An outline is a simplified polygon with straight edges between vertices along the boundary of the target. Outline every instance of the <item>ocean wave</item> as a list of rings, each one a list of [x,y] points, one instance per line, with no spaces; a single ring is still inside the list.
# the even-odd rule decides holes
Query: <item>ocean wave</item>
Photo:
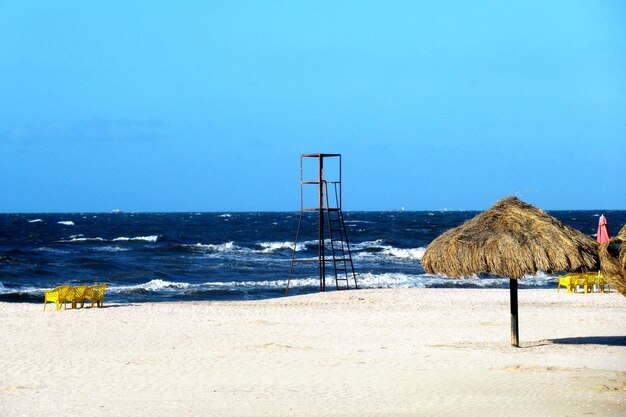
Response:
[[[426,249],[422,247],[405,249],[399,248],[392,247],[388,248],[384,248],[382,252],[383,254],[398,258],[405,259],[410,259],[421,260],[424,254],[425,250]]]
[[[275,279],[277,280],[240,281],[205,282],[204,287],[225,287],[244,288],[281,289],[285,289],[287,285],[287,279]],[[308,276],[310,277],[292,278],[290,284],[290,288],[301,287],[319,287],[319,280],[318,276]]]
[[[119,237],[112,239],[113,242],[120,241],[139,241],[156,242],[159,236],[155,235],[151,235],[149,236],[145,236],[129,237]]]
[[[452,287],[467,288],[509,288],[509,278],[501,277],[481,277],[475,276],[458,279],[446,277],[441,275],[419,274],[389,273],[374,274],[370,273],[357,275],[358,284],[360,288],[439,288],[443,287],[448,288]],[[541,273],[536,275],[525,277],[520,280],[520,286],[525,287],[547,287],[555,285],[557,281],[557,277]]]
[[[40,247],[36,249],[36,251],[49,253],[64,254],[69,254],[70,252],[68,251],[54,248],[44,247]]]
[[[236,245],[233,241],[220,244],[204,244],[200,243],[179,245],[178,247],[182,247],[189,250],[195,252],[218,253],[249,253],[254,251],[247,248]]]
[[[62,243],[67,243],[86,242],[101,242],[105,241],[103,238],[99,237],[92,238],[84,237],[71,237],[70,239],[64,240],[60,240],[57,242]]]
[[[71,243],[94,242],[121,242],[136,241],[157,242],[158,236],[154,235],[150,236],[126,237],[121,237],[115,238],[111,240],[105,239],[101,237],[85,237],[81,234],[77,235],[73,235],[66,239],[60,240],[56,242],[63,243]]]
[[[10,286],[8,287],[0,283],[0,295],[15,295],[20,296],[24,294],[31,296],[37,296],[41,295],[43,298],[43,292],[52,288],[40,288],[31,286],[16,288]]]
[[[93,250],[101,252],[119,252],[126,251],[130,250],[130,249],[117,246],[105,246],[101,247],[98,247],[93,249]]]
[[[72,221],[58,221],[57,223],[62,225],[73,226],[76,224]]]
[[[350,249],[353,257],[363,260],[403,260],[401,261],[412,260],[421,261],[425,251],[425,247],[409,248],[401,248],[391,245],[392,241],[385,239],[377,239],[373,241],[367,241],[350,244]],[[317,240],[310,240],[298,245],[297,251],[310,250],[315,250],[319,243]],[[327,238],[324,242],[326,249],[330,251],[331,241]],[[276,242],[275,245],[279,246],[284,243]],[[293,243],[290,243],[291,249],[293,249]]]
[[[121,297],[125,299],[133,295],[141,297],[152,294],[156,296],[192,298],[217,292],[227,293],[235,291],[244,291],[249,293],[256,291],[267,291],[274,292],[284,290],[287,286],[287,279],[282,277],[275,279],[251,280],[231,280],[197,283],[182,282],[154,279],[144,283],[133,285],[111,285],[107,290],[107,294],[111,294],[114,299]],[[371,273],[357,274],[358,287],[364,289],[405,288],[508,288],[509,279],[501,277],[471,277],[456,279],[438,275],[401,273],[396,271],[385,273]],[[0,292],[1,300],[38,302],[44,291],[52,287],[24,287],[6,286],[0,282]],[[536,275],[525,277],[520,281],[520,288],[542,288],[555,287],[558,278],[547,274],[540,273]],[[319,287],[319,278],[316,274],[299,277],[292,277],[289,283],[290,290],[298,291],[317,291]],[[331,291],[335,289],[334,278],[329,274],[326,281],[327,290]],[[354,284],[351,276],[348,284],[353,288]]]
[[[223,213],[225,214],[220,214],[219,217],[224,218],[229,218],[233,216],[229,213]]]
[[[148,282],[141,284],[129,286],[114,286],[110,287],[110,291],[114,293],[122,293],[145,292],[157,292],[161,291],[174,290],[181,290],[186,289],[194,285],[193,284],[181,282],[175,282],[167,281],[159,279],[155,279]]]
[[[377,239],[373,241],[367,241],[356,243],[351,244],[351,249],[358,250],[382,249],[390,246],[388,245],[389,241],[382,239]]]
[[[43,220],[38,218],[38,219],[29,220],[28,222],[31,223],[43,222]]]
[[[260,253],[271,253],[280,250],[290,250],[290,251],[294,249],[294,242],[284,241],[286,242],[260,242],[255,245],[261,247]],[[297,252],[306,250],[307,248],[305,243],[297,243],[295,246]]]
[[[421,261],[425,251],[425,247],[409,248],[399,248],[389,244],[390,241],[383,239],[378,239],[376,240],[363,242],[351,245],[351,249],[355,256],[362,259],[373,258],[382,258],[408,260],[416,260]]]

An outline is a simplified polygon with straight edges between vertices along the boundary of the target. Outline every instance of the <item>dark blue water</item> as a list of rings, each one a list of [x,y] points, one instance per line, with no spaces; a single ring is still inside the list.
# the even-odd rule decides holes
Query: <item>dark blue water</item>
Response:
[[[95,213],[73,214],[0,214],[0,301],[41,302],[44,289],[66,284],[74,285],[101,282],[111,284],[105,299],[118,302],[193,300],[228,300],[257,299],[283,296],[292,256],[299,213]],[[474,216],[477,212],[424,211],[420,212],[347,212],[345,217],[360,288],[409,287],[506,287],[509,279],[501,278],[453,280],[424,274],[420,261],[425,247],[438,235]],[[596,233],[599,213],[606,214],[613,234],[626,222],[626,211],[555,211],[550,213],[564,223],[592,236]],[[318,271],[311,265],[297,264],[292,277],[290,295],[319,291]],[[318,249],[315,220],[311,218],[297,247],[297,257],[315,257]],[[522,287],[548,287],[556,285],[556,277],[541,273],[521,280]],[[332,290],[333,280],[326,283]]]

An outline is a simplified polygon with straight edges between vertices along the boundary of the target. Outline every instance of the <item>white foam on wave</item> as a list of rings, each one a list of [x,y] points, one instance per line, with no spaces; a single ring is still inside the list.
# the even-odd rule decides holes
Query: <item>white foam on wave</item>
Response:
[[[66,240],[60,240],[57,242],[64,243],[87,242],[101,242],[105,241],[103,238],[99,237],[92,238],[84,237],[71,237],[70,239]]]
[[[120,237],[110,240],[105,239],[101,237],[86,237],[81,234],[69,236],[69,239],[61,240],[57,241],[60,243],[65,243],[88,242],[114,242],[135,241],[139,241],[156,242],[159,236],[153,235],[155,236],[150,236],[126,237]]]
[[[220,215],[219,216],[219,217],[224,218],[230,218],[232,215],[229,213],[225,213]]]
[[[250,250],[239,246],[235,245],[233,241],[220,244],[204,244],[198,243],[190,245],[183,245],[194,250],[206,252],[216,252],[220,253],[237,252],[250,252]]]
[[[421,260],[426,249],[422,247],[416,248],[403,249],[401,248],[390,247],[383,249],[382,253],[394,257],[404,259],[410,259]]]
[[[397,273],[383,273],[377,274],[367,273],[358,275],[357,280],[359,287],[364,288],[423,288],[431,285],[435,283],[439,283],[443,278],[437,277],[430,277],[426,275]]]
[[[351,245],[353,249],[357,250],[361,250],[374,247],[382,247],[380,246],[384,244],[384,242],[382,239],[378,239],[374,241],[367,241],[356,243],[354,243]]]
[[[520,283],[524,285],[535,286],[544,286],[551,285],[558,282],[558,277],[555,275],[551,275],[546,273],[542,271],[538,271],[535,275],[525,275],[520,279]]]
[[[262,253],[270,253],[274,252],[278,250],[294,250],[294,242],[284,241],[286,242],[261,242],[256,244],[262,248],[260,251]],[[297,252],[306,250],[306,243],[297,243],[295,246]]]
[[[31,223],[43,222],[43,220],[38,218],[38,219],[29,220],[28,222]]]
[[[43,295],[43,291],[51,289],[52,288],[41,288],[30,286],[26,287],[14,288],[9,288],[5,287],[1,282],[0,284],[0,294],[20,294]]]
[[[129,237],[119,237],[115,238],[112,240],[113,242],[120,241],[140,241],[155,242],[159,239],[157,235],[151,235],[149,236],[145,236]]]
[[[62,225],[73,226],[76,224],[72,221],[58,221],[57,223]]]
[[[357,252],[355,256],[362,258],[373,258],[382,256],[388,258],[411,260],[421,260],[425,251],[425,247],[411,248],[399,248],[385,243],[381,238],[374,241],[367,241],[351,245],[352,252]],[[360,251],[371,250],[373,249],[380,250],[377,252],[359,252]]]
[[[117,252],[126,251],[130,250],[130,249],[117,246],[105,246],[101,247],[98,247],[94,249],[95,251],[106,252]]]
[[[213,287],[226,288],[230,287],[239,288],[263,288],[272,289],[277,288],[284,289],[287,285],[287,279],[278,279],[276,280],[248,281],[235,281],[207,282],[202,285],[208,288]],[[319,276],[314,277],[294,278],[293,277],[290,283],[290,288],[299,287],[319,287]]]
[[[380,288],[416,288],[449,287],[466,288],[470,287],[483,288],[508,288],[509,279],[502,277],[479,277],[475,276],[458,279],[451,278],[439,275],[421,274],[410,274],[394,272],[386,273],[373,273],[357,274],[357,281],[359,288],[375,289]],[[522,278],[521,284],[527,287],[543,287],[555,285],[556,277],[540,273],[536,275]],[[291,280],[290,287],[319,286],[319,278],[315,276]],[[282,287],[286,286],[286,279],[268,282],[263,282],[262,286],[271,286]],[[332,276],[328,276],[326,283],[328,288],[333,289],[335,284]],[[350,286],[354,285],[351,277],[349,278]],[[244,284],[254,285],[250,282]]]
[[[119,286],[111,287],[110,290],[115,293],[141,290],[148,291],[178,290],[186,289],[194,285],[192,284],[181,282],[173,282],[159,279],[155,279],[148,282],[141,284],[129,286]]]
[[[357,276],[359,287],[364,288],[419,288],[442,287],[471,287],[494,288],[502,288],[506,287],[508,283],[508,279],[498,278],[469,278],[457,279],[445,277],[440,275],[418,274],[390,273],[386,273],[376,274],[368,273]]]

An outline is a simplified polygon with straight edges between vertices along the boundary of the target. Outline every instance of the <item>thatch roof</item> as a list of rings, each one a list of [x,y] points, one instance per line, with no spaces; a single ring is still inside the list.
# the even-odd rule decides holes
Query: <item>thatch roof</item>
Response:
[[[439,273],[452,277],[470,276],[474,274],[492,274],[516,279],[542,271],[549,273],[568,271],[598,270],[598,245],[594,239],[560,222],[543,211],[514,197],[510,197],[499,201],[488,210],[467,221],[462,225],[447,231],[437,238],[427,247],[421,263],[427,273]]]
[[[622,295],[626,296],[626,224],[616,236],[600,246],[599,251],[601,270],[603,275],[611,287],[617,289]]]

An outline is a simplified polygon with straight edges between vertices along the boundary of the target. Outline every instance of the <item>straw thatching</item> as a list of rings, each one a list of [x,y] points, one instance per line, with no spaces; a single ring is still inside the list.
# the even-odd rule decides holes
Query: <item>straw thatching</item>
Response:
[[[626,224],[616,236],[600,246],[599,251],[601,270],[603,275],[610,286],[618,290],[622,295],[626,296]]]
[[[516,279],[542,271],[549,273],[565,271],[590,271],[598,268],[598,243],[590,237],[560,222],[543,211],[514,197],[509,197],[498,202],[488,210],[467,221],[460,226],[447,231],[433,241],[426,249],[422,261],[423,268],[429,273],[439,273],[452,277],[470,276],[474,274],[492,274]]]

